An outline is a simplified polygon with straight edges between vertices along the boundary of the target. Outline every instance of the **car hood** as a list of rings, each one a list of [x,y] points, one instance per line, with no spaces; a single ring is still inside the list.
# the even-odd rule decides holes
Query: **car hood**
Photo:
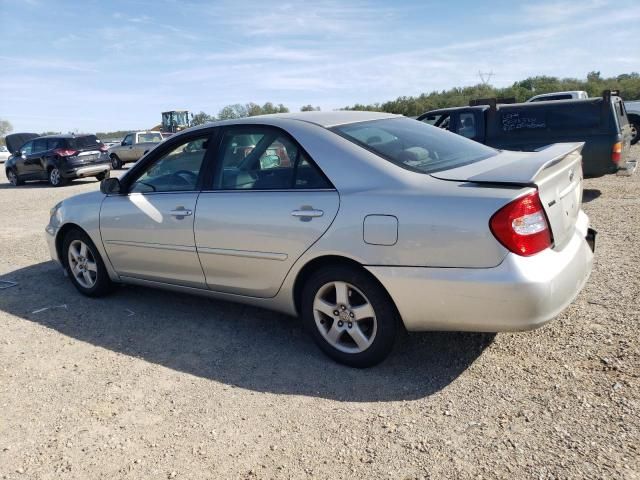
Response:
[[[5,137],[5,141],[7,148],[11,154],[15,154],[23,144],[32,139],[40,136],[39,134],[33,133],[13,133],[15,134],[10,134]]]

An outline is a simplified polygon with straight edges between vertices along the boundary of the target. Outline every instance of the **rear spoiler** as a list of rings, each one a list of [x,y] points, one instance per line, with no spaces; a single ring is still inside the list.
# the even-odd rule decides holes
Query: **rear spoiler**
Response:
[[[558,143],[534,152],[503,152],[503,154],[494,156],[482,161],[447,170],[431,173],[432,177],[444,180],[483,183],[534,186],[542,171],[558,163],[570,155],[580,155],[585,142],[575,142],[573,143]]]

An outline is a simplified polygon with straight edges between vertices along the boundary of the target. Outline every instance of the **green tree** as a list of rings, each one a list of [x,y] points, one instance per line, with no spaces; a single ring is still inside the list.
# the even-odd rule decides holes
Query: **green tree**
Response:
[[[510,86],[503,88],[496,88],[490,85],[481,84],[465,87],[455,87],[448,90],[434,91],[416,96],[404,96],[382,103],[375,103],[366,105],[358,104],[344,108],[348,110],[362,110],[381,111],[412,116],[416,116],[433,109],[468,105],[470,100],[486,98],[514,98],[519,102],[523,102],[534,95],[559,91],[584,90],[591,96],[600,96],[605,89],[618,90],[621,97],[626,100],[633,100],[640,99],[640,74],[634,72],[604,79],[598,71],[588,73],[585,80],[573,78],[560,78],[549,76],[540,76],[530,77],[516,82]]]
[[[8,120],[0,119],[0,146],[1,146],[5,145],[5,141],[4,137],[13,131],[13,127],[9,121]]]
[[[310,104],[309,104],[301,107],[300,110],[301,112],[314,111],[320,111],[321,109],[319,106],[315,107],[314,107]]]
[[[203,111],[200,111],[200,112],[194,115],[193,116],[192,121],[192,125],[195,126],[204,124],[208,122],[214,121],[216,120],[215,116],[212,116],[208,114]]]
[[[4,137],[5,136],[13,131],[13,127],[11,123],[8,120],[0,119],[0,137]]]
[[[218,117],[219,120],[224,120],[241,118],[249,116],[248,114],[246,106],[239,104],[235,104],[233,105],[229,105],[220,110]]]

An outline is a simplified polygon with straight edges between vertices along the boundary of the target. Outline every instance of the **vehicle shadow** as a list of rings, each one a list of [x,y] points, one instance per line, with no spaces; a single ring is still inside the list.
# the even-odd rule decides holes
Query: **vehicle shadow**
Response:
[[[44,188],[48,188],[63,189],[74,186],[83,185],[94,183],[98,185],[101,183],[92,177],[90,178],[76,179],[66,184],[59,187],[54,187],[49,184],[46,180],[40,181],[29,181],[19,186],[15,186],[6,181],[6,183],[0,183],[0,190],[5,189],[23,189]]]
[[[18,282],[16,286],[0,290],[0,309],[23,319],[37,323],[84,342],[194,375],[250,390],[280,394],[301,395],[356,402],[410,400],[431,395],[446,387],[467,369],[493,341],[494,334],[448,333],[414,333],[402,336],[392,354],[384,363],[370,369],[358,370],[336,364],[320,353],[297,319],[256,308],[198,297],[139,287],[120,287],[111,297],[91,299],[80,295],[53,261],[31,266],[2,275],[0,279]]]
[[[598,189],[584,189],[583,192],[583,197],[582,202],[584,203],[588,203],[596,199],[601,196],[601,191]]]

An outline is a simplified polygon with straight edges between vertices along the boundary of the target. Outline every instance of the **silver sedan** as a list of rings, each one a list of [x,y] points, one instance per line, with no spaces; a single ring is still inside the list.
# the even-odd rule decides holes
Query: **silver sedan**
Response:
[[[75,286],[84,295],[97,296],[110,292],[115,284],[135,284],[169,289],[255,305],[299,316],[321,349],[336,361],[358,367],[371,366],[387,357],[399,330],[515,331],[536,328],[560,313],[581,290],[591,271],[595,233],[582,209],[581,144],[557,144],[535,153],[498,151],[409,118],[373,112],[311,112],[257,117],[208,124],[178,133],[141,159],[121,178],[103,180],[101,191],[72,197],[54,206],[46,231],[52,258],[60,263]]]

